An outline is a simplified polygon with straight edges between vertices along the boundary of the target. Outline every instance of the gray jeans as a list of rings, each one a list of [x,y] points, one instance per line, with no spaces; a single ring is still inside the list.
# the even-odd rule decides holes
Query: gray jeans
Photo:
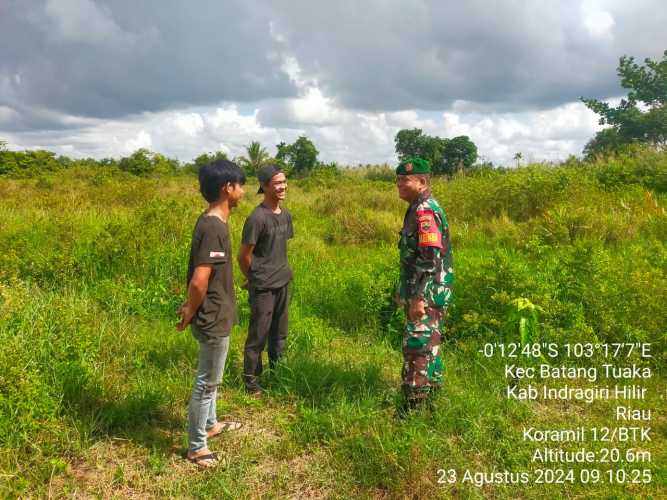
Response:
[[[217,386],[221,382],[229,346],[230,337],[213,337],[201,332],[193,325],[192,330],[192,335],[199,343],[198,367],[189,408],[189,429],[188,434],[190,451],[195,452],[207,446],[207,430],[217,423],[216,406]]]

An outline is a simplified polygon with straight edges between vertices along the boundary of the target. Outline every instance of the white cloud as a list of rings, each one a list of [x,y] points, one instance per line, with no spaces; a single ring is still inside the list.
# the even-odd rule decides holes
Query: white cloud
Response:
[[[592,0],[587,0],[582,5],[582,17],[584,26],[592,38],[603,39],[610,39],[614,37],[612,31],[615,25],[615,20],[612,14],[608,11],[603,9],[599,2]]]
[[[234,103],[216,107],[142,114],[126,120],[78,120],[74,116],[66,119],[79,124],[78,128],[48,132],[0,132],[0,136],[18,148],[42,147],[74,156],[103,157],[125,155],[143,146],[186,162],[204,152],[222,150],[234,157],[244,153],[244,147],[252,141],[258,141],[274,155],[276,151],[275,145],[281,141],[291,142],[304,133],[313,141],[320,152],[320,160],[350,165],[395,161],[394,136],[402,128],[421,128],[426,134],[447,137],[467,135],[478,147],[480,157],[498,164],[511,164],[513,155],[520,151],[527,160],[562,160],[571,154],[580,154],[584,145],[598,130],[597,116],[580,103],[571,103],[544,111],[495,113],[449,111],[422,117],[415,110],[390,113],[355,112],[338,107],[318,91],[298,99],[258,101],[251,112],[243,114]],[[274,110],[281,106],[292,113],[288,121],[265,124],[261,119],[266,108]],[[57,149],[64,144],[68,145],[67,150]]]
[[[202,116],[198,113],[175,113],[174,122],[177,128],[179,129],[184,133],[192,137],[197,136],[204,128],[204,122]]]
[[[307,92],[305,96],[301,98],[292,100],[292,104],[295,118],[298,122],[314,124],[326,124],[335,121],[338,115],[340,115],[339,110],[335,109],[332,100],[324,97],[320,89],[316,87],[311,87]]]
[[[224,143],[220,143],[218,149],[219,150],[224,152],[225,154],[230,155],[231,155],[231,151]]]
[[[151,134],[144,130],[141,130],[134,138],[130,139],[125,142],[124,150],[126,153],[130,153],[138,149],[144,148],[149,149],[151,148],[153,144]]]
[[[538,112],[500,113],[485,115],[461,115],[450,113],[443,113],[444,136],[449,137],[460,135],[468,135],[478,146],[479,154],[496,163],[509,164],[515,152],[522,152],[524,158],[535,161],[564,159],[571,154],[579,155],[587,141],[600,129],[597,116],[581,103],[570,103],[552,109]]]

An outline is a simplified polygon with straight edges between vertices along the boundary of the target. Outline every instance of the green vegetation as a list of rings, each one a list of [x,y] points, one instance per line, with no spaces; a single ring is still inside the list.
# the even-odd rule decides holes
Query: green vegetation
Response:
[[[272,160],[266,149],[262,147],[260,143],[256,141],[252,141],[246,148],[246,155],[239,158],[237,162],[244,170],[247,176],[255,176],[258,170],[269,163]]]
[[[665,50],[661,61],[654,61],[649,58],[645,59],[644,65],[637,64],[633,57],[621,56],[617,70],[622,88],[629,90],[627,98],[623,99],[617,107],[611,107],[608,103],[593,99],[581,99],[587,106],[600,116],[599,124],[611,126],[600,131],[596,135],[585,147],[584,153],[589,160],[597,155],[603,155],[622,151],[632,144],[647,144],[663,150],[667,147],[667,50]]]
[[[178,161],[167,159],[164,155],[152,152],[143,148],[136,151],[128,157],[121,159],[118,166],[122,170],[138,176],[146,176],[150,175],[175,173],[179,167]]]
[[[201,473],[178,456],[185,443],[186,408],[195,367],[196,345],[189,335],[175,332],[176,310],[183,297],[188,246],[193,223],[203,207],[193,176],[173,174],[134,175],[110,163],[106,169],[83,159],[66,163],[47,154],[44,165],[59,164],[26,178],[0,177],[0,430],[0,496],[90,495],[127,497],[178,496],[229,498],[257,497],[508,498],[667,496],[667,426],[663,409],[666,359],[667,153],[641,149],[609,160],[553,166],[532,165],[511,171],[480,169],[433,183],[435,194],[447,211],[452,231],[456,274],[455,297],[444,347],[445,384],[432,413],[417,413],[402,421],[393,416],[398,395],[402,314],[390,301],[397,275],[396,236],[405,206],[397,197],[390,169],[381,167],[343,173],[326,172],[291,182],[288,204],[293,213],[296,235],[290,246],[290,260],[295,273],[288,354],[283,364],[266,378],[269,397],[261,401],[246,398],[241,388],[242,348],[248,315],[245,291],[238,289],[241,323],[233,332],[232,346],[218,404],[220,415],[231,414],[246,422],[246,427],[211,444],[227,458],[225,468]],[[613,425],[612,404],[598,403],[508,401],[504,396],[503,363],[498,359],[485,359],[477,352],[483,343],[524,338],[540,342],[653,342],[655,376],[645,383],[650,397],[635,406],[654,409],[652,453],[652,484],[624,484],[517,486],[437,484],[439,469],[494,471],[531,469],[532,444],[522,442],[521,427],[556,428]],[[258,199],[251,194],[231,219],[235,249],[243,221]],[[609,446],[603,443],[587,443],[589,450]]]
[[[477,160],[477,146],[466,136],[460,136],[449,139],[426,135],[420,128],[402,129],[395,135],[395,149],[398,156],[401,160],[414,156],[418,156],[428,160],[432,167],[434,174],[446,174],[450,175],[456,172],[470,169]]]
[[[276,159],[283,163],[287,167],[287,171],[292,174],[298,176],[303,176],[309,173],[318,165],[317,158],[319,152],[313,143],[305,136],[300,136],[294,143],[288,145],[282,142],[277,145],[277,150]]]
[[[196,175],[198,174],[200,168],[204,165],[213,161],[224,159],[227,159],[227,154],[222,151],[217,151],[214,153],[204,153],[198,156],[191,162],[182,167],[182,171]]]

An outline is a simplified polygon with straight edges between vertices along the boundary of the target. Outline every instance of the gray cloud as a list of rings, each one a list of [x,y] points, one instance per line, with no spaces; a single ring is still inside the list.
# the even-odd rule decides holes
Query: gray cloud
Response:
[[[407,2],[400,0],[353,1],[317,3],[301,0],[282,0],[275,25],[306,73],[317,79],[327,95],[336,97],[344,106],[367,110],[426,109],[447,109],[454,100],[466,100],[482,104],[494,111],[535,108],[543,109],[575,100],[580,96],[606,97],[620,94],[615,69],[620,55],[659,56],[667,44],[667,8],[662,0],[635,2],[527,2],[478,0],[465,2]]]
[[[195,4],[178,1],[137,2],[126,0],[95,2],[91,0],[48,0],[29,3],[11,0],[0,6],[0,103],[15,109],[39,107],[76,115],[99,117],[116,117],[138,112],[223,101],[249,101],[267,97],[287,97],[295,94],[294,86],[281,69],[280,45],[270,35],[268,14],[245,1],[199,1]]]
[[[667,9],[661,0],[633,2],[598,1],[530,2],[498,1],[442,2],[391,0],[320,2],[297,0],[270,2],[201,0],[195,4],[172,0],[134,2],[129,0],[39,0],[28,4],[19,0],[6,0],[0,7],[0,102],[23,116],[17,127],[59,127],[58,120],[49,122],[34,116],[37,108],[90,117],[118,117],[130,114],[223,102],[241,102],[295,97],[299,89],[282,69],[286,56],[293,56],[301,67],[302,75],[345,108],[374,111],[410,109],[448,110],[454,101],[467,101],[489,111],[550,108],[584,96],[605,97],[620,94],[615,69],[619,55],[657,56],[667,44]]]

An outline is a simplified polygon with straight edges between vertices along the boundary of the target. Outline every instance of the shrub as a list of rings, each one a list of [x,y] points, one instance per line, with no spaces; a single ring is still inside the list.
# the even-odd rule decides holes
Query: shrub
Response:
[[[650,147],[634,147],[630,152],[595,161],[592,165],[598,182],[608,190],[619,190],[626,189],[628,185],[637,184],[660,193],[667,192],[667,154],[658,151]]]
[[[21,178],[32,177],[47,172],[53,172],[63,168],[63,161],[59,162],[56,158],[54,153],[42,150],[34,151],[0,151],[0,175],[9,175],[13,177]]]
[[[377,181],[390,182],[394,183],[396,180],[396,176],[395,169],[391,167],[387,164],[382,165],[370,166],[364,169],[365,170],[364,175],[365,178],[371,181]]]
[[[178,162],[167,158],[159,153],[154,153],[146,149],[139,149],[130,156],[121,159],[119,163],[120,169],[138,176],[146,176],[158,174],[166,174],[175,173],[178,169]]]

